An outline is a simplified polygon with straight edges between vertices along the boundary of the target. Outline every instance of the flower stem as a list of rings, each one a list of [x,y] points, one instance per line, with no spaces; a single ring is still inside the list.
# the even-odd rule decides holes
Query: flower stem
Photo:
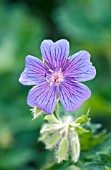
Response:
[[[58,101],[57,101],[55,109],[53,113],[56,118],[59,119],[60,119],[59,116],[59,106]]]

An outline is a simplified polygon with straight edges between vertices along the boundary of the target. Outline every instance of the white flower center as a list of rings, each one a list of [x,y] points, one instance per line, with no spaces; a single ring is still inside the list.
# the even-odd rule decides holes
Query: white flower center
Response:
[[[54,85],[59,85],[62,80],[63,82],[63,79],[62,72],[61,67],[59,71],[55,71],[49,70],[52,74],[49,76],[51,77],[45,80],[48,81],[50,84],[51,87],[54,83]]]

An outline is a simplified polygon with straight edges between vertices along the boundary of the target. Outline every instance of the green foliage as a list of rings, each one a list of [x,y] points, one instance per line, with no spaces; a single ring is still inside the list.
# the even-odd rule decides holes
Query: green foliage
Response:
[[[85,43],[83,44],[91,48],[95,51],[101,50],[105,52],[105,50],[109,50],[107,49],[110,48],[109,43],[111,40],[111,26],[110,22],[111,14],[110,9],[111,1],[109,0],[104,1],[104,0],[95,1],[91,0],[84,1],[80,0],[80,1],[75,0],[72,6],[72,0],[66,0],[64,5],[55,12],[55,15],[58,22],[58,24],[60,28],[64,33],[66,35],[70,37],[71,39],[80,43]],[[107,27],[106,31],[105,32],[106,25]],[[69,30],[71,31],[66,31]],[[58,16],[57,14],[58,12]]]
[[[86,151],[82,150],[81,155],[79,160],[76,164],[72,164],[74,163],[70,161],[65,161],[63,162],[59,165],[55,163],[54,163],[51,165],[50,166],[48,165],[44,168],[41,170],[57,170],[55,169],[62,170],[64,168],[66,170],[84,170],[110,170],[111,166],[111,144],[110,146],[111,140],[111,134],[104,134],[104,139],[101,140],[95,139],[99,141],[98,142],[93,148],[90,148]],[[85,138],[84,141],[86,143],[88,143],[89,142],[87,138]],[[91,140],[90,141],[91,143]]]
[[[0,170],[14,170],[23,169],[32,170],[33,163],[38,169],[41,163],[40,158],[44,154],[44,150],[41,154],[39,150],[42,147],[37,142],[38,133],[42,122],[42,117],[38,118],[38,123],[34,121],[31,122],[32,116],[27,105],[25,100],[28,90],[27,88],[23,88],[18,82],[18,77],[19,79],[20,74],[24,67],[24,60],[26,55],[30,54],[35,55],[39,54],[40,58],[40,51],[38,47],[45,34],[42,28],[44,24],[39,18],[31,17],[25,7],[22,8],[18,6],[13,6],[9,7],[0,5]]]
[[[93,94],[91,98],[88,103],[88,107],[89,106],[91,110],[91,114],[94,114],[94,118],[95,117],[99,115],[103,121],[104,119],[104,114],[106,115],[107,113],[107,123],[111,124],[110,123],[108,117],[110,116],[111,110],[111,106],[110,101],[111,91],[109,90],[111,86],[111,50],[110,46],[111,38],[111,9],[110,11],[111,1],[109,0],[97,0],[99,1],[93,0],[89,0],[85,1],[81,0],[80,1],[76,0],[72,1],[73,0],[66,0],[65,2],[61,0],[61,6],[57,7],[58,8],[54,11],[53,16],[54,20],[62,34],[63,34],[70,40],[71,44],[71,56],[74,52],[76,52],[82,49],[88,50],[91,53],[92,59],[97,70],[97,75],[94,81],[90,83],[88,83],[92,90]]]
[[[98,148],[102,145],[103,145],[106,138],[107,137],[106,130],[103,130],[100,132],[97,131],[101,128],[101,124],[91,124],[87,114],[79,117],[78,117],[74,122],[72,117],[70,116],[64,117],[61,119],[57,119],[54,114],[45,116],[45,120],[49,122],[43,126],[40,132],[41,134],[41,138],[40,136],[39,141],[43,141],[46,146],[46,149],[50,149],[54,148],[56,152],[56,158],[59,164],[61,161],[66,160],[72,164],[73,164],[73,162],[77,162],[76,164],[79,165],[79,169],[80,168],[84,165],[80,165],[85,161],[86,161],[87,154],[88,152],[88,157],[87,159],[91,161],[87,163],[89,164],[90,163],[91,164],[93,160],[94,153],[100,156],[102,156],[100,159],[95,159],[96,162],[98,160],[97,164],[103,156],[105,159],[105,155],[106,156],[104,152],[100,152],[104,149],[103,148],[99,150]],[[109,146],[109,151],[111,151],[111,146]],[[81,149],[81,156],[80,153],[80,147]],[[80,157],[79,161],[78,161],[79,155]],[[52,165],[49,169],[53,167],[53,165]],[[107,151],[105,147],[105,152]],[[104,165],[108,165],[106,164],[104,163]],[[68,167],[70,167],[69,164]],[[110,160],[110,155],[109,158]],[[72,159],[72,163],[71,162]]]

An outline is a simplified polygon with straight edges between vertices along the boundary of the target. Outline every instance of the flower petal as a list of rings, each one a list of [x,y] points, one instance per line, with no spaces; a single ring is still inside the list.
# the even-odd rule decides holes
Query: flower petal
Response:
[[[67,79],[68,78],[73,78],[74,81],[82,82],[93,79],[95,77],[96,73],[95,67],[91,65],[93,64],[90,61],[90,54],[86,51],[81,51],[77,53],[72,56],[68,61],[63,70],[63,72]]]
[[[78,109],[82,103],[90,97],[91,93],[91,92],[88,87],[82,84],[74,82],[68,81],[65,82],[60,84],[62,85],[59,86],[60,96],[60,100],[64,107],[68,112]]]
[[[45,112],[50,114],[53,113],[56,103],[57,97],[56,90],[56,86],[50,86],[48,82],[44,82],[34,87],[30,90],[27,98],[27,102],[29,106],[35,106],[41,109]]]
[[[35,57],[29,55],[29,56],[26,57],[25,64],[26,67],[22,73],[19,79],[19,82],[23,84],[24,85],[35,85],[41,82],[45,81],[45,73],[48,72],[48,68],[42,63],[42,61]]]
[[[60,40],[54,43],[53,41],[49,40],[44,40],[41,44],[41,50],[42,56],[47,64],[50,68],[51,69],[53,70],[54,69],[57,67],[58,69],[63,66],[66,62],[66,60],[69,54],[69,42],[67,40],[63,39]]]

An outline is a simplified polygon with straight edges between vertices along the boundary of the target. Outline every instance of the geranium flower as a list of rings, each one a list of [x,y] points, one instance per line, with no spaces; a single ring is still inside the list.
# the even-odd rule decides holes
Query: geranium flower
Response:
[[[52,40],[44,40],[41,44],[41,50],[42,56],[44,60],[44,64],[42,61],[35,57],[28,55],[26,58],[25,64],[25,68],[23,72],[20,77],[19,82],[23,84],[24,85],[34,85],[34,87],[30,90],[28,95],[27,100],[28,105],[33,107],[35,106],[41,109],[45,112],[50,114],[54,111],[56,104],[56,102],[59,98],[64,108],[69,112],[78,109],[82,103],[90,97],[91,93],[91,92],[88,87],[80,83],[94,78],[96,74],[96,72],[95,68],[90,61],[90,54],[86,51],[80,51],[69,58],[68,59],[69,51],[69,43],[67,40],[63,39],[54,43]]]

